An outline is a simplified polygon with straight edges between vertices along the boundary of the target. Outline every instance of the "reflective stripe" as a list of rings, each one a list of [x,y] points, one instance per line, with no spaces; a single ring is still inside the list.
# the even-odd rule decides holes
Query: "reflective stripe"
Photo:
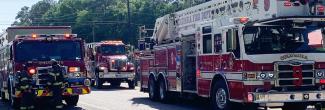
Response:
[[[20,79],[21,81],[25,81],[29,79],[25,77]]]
[[[52,76],[59,76],[61,74],[59,73],[48,73]]]
[[[72,94],[73,92],[71,88],[67,88],[66,90],[68,94]]]
[[[62,85],[64,83],[60,82],[56,82],[52,85]]]
[[[49,73],[49,75],[54,76],[55,76],[55,73]]]
[[[25,86],[20,86],[21,89],[26,89],[30,87],[27,85]]]
[[[28,108],[26,107],[20,107],[21,110],[26,110]]]
[[[52,83],[48,82],[47,83],[48,85],[52,85]]]
[[[36,107],[32,106],[29,106],[28,109],[34,109]]]
[[[60,108],[59,109],[63,108],[63,105],[57,105],[56,108]]]

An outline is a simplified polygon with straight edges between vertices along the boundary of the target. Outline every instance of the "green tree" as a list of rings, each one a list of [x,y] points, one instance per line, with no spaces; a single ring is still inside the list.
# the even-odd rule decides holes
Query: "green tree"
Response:
[[[29,7],[25,6],[23,7],[22,7],[20,11],[18,13],[15,19],[16,19],[14,23],[11,25],[16,26],[26,26],[31,25],[31,22],[29,14]]]
[[[47,25],[51,26],[64,25],[72,26],[73,32],[77,34],[88,42],[93,42],[93,35],[96,35],[95,41],[99,41],[111,39],[119,39],[124,41],[128,43],[135,44],[137,39],[138,31],[138,27],[144,25],[150,28],[154,27],[155,20],[163,15],[177,11],[184,7],[183,2],[171,3],[155,0],[130,0],[131,20],[131,26],[128,26],[127,21],[127,11],[126,0],[59,0],[57,3],[52,0],[43,0],[33,5],[31,9],[24,7],[18,14],[16,18],[17,19],[14,25]],[[131,29],[129,33],[128,31],[129,27]]]

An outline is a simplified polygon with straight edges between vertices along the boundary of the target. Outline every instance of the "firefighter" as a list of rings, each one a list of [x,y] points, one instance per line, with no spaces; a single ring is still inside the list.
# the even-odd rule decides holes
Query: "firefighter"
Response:
[[[19,90],[21,91],[22,95],[21,100],[21,104],[20,109],[23,110],[29,110],[34,109],[34,101],[35,97],[34,93],[32,89],[32,78],[30,74],[28,72],[28,66],[26,63],[24,66],[24,70],[19,73],[18,76],[18,82]]]
[[[64,72],[62,70],[61,66],[55,61],[53,61],[52,66],[52,70],[49,74],[51,78],[50,79],[49,84],[48,82],[49,88],[52,92],[53,93],[52,104],[54,104],[55,108],[58,109],[63,109],[63,105],[64,106],[62,102],[62,95],[64,88],[64,80],[65,82]]]

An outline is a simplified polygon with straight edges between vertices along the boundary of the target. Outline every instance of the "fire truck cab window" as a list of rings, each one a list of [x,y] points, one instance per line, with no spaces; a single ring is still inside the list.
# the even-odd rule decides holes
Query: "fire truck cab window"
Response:
[[[202,28],[203,38],[202,37],[203,43],[203,54],[211,54],[213,50],[212,49],[213,44],[211,43],[213,43],[212,38],[212,28],[211,26],[207,26]]]
[[[238,30],[233,29],[229,29],[226,34],[226,39],[227,43],[226,47],[227,45],[227,52],[233,52],[233,54],[234,54],[236,58],[240,58],[240,50],[238,36]]]
[[[212,53],[212,38],[211,34],[207,35],[204,35],[203,38],[203,53],[205,54]]]
[[[202,32],[203,34],[207,34],[212,32],[212,27],[210,26],[205,26],[207,27],[203,27]]]
[[[321,30],[320,32],[321,27],[311,26],[307,26],[303,28],[282,27],[278,26],[266,26],[262,27],[246,27],[244,30],[244,36],[245,50],[247,54],[262,54],[285,53],[325,53],[325,49],[323,45],[323,42],[319,42],[324,40],[324,35],[323,37]]]
[[[222,48],[222,39],[221,34],[215,34],[214,37],[214,52],[217,53],[221,52]]]

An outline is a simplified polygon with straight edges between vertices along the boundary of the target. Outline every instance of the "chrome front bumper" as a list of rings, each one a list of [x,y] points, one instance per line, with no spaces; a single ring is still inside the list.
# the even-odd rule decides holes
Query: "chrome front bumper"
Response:
[[[303,91],[301,92],[281,92],[263,93],[251,93],[249,94],[253,96],[253,100],[250,102],[257,103],[276,103],[293,102],[310,102],[325,101],[325,91]]]
[[[135,77],[135,73],[133,72],[118,72],[120,73],[116,72],[105,72],[107,73],[103,72],[100,72],[99,74],[99,78],[124,78],[133,79]]]

